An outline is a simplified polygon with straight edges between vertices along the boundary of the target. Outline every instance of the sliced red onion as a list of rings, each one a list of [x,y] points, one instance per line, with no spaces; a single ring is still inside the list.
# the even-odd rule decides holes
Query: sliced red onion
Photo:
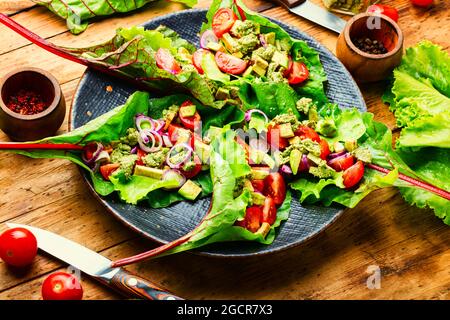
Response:
[[[289,176],[293,174],[292,170],[288,165],[284,164],[280,169],[281,172]]]
[[[88,165],[90,165],[97,161],[98,158],[100,154],[103,150],[104,148],[102,144],[101,143],[93,142],[94,143],[90,143],[84,147],[86,149],[90,147],[94,144],[96,145],[96,149],[93,153],[92,157],[89,159],[86,158],[85,151],[82,154],[82,160]]]
[[[162,137],[161,136],[158,132],[149,130],[148,129],[144,129],[138,137],[138,143],[140,148],[144,151],[148,153],[155,152],[161,149],[163,145]],[[149,142],[144,142],[147,141]]]
[[[217,37],[211,29],[204,31],[203,34],[201,36],[200,40],[200,44],[201,48],[206,49],[208,48],[208,43],[212,42],[214,43],[218,43],[219,41]]]
[[[155,140],[155,144],[156,144],[151,152],[153,152],[157,151],[161,149],[163,145],[163,142],[162,137],[160,133],[155,131],[150,131],[150,135],[151,134],[154,136]]]
[[[342,152],[338,152],[329,154],[327,158],[329,159],[327,160],[330,160],[341,156],[347,153],[345,152],[347,151],[340,151]]]
[[[251,119],[251,115],[254,113],[258,113],[262,115],[264,117],[265,121],[265,122],[269,122],[269,120],[266,114],[262,111],[258,109],[253,109],[246,111],[245,115],[245,119],[248,123]]]
[[[157,132],[160,132],[163,127],[164,127],[165,123],[165,121],[161,120],[152,120],[154,125],[154,129],[153,130]]]
[[[178,189],[182,186],[183,186],[186,181],[186,177],[178,170],[174,169],[168,169],[170,170],[165,170],[162,177],[162,180],[167,181],[174,181],[174,182],[173,186],[168,187],[164,187],[164,189],[169,190]]]
[[[168,166],[174,169],[178,169],[184,164],[186,160],[190,158],[193,152],[193,149],[188,144],[184,143],[180,144],[177,144],[171,148],[167,156],[166,162]],[[174,151],[178,153],[179,153],[176,149],[181,147],[187,151],[185,156],[183,157],[181,161],[175,164],[170,161],[171,158]]]
[[[154,130],[154,126],[153,119],[142,114],[138,114],[135,118],[135,124],[138,131],[141,132],[144,130]],[[142,128],[142,124],[146,122],[150,124],[150,128]]]
[[[138,147],[136,145],[135,147],[131,149],[130,153],[132,154],[136,154],[137,152]]]
[[[167,133],[163,133],[162,136],[163,141],[164,145],[164,146],[168,147],[172,147],[173,145]]]
[[[259,37],[260,42],[263,47],[267,47],[267,44],[264,34],[260,34]]]
[[[308,158],[304,153],[302,156],[300,168],[300,171],[304,172],[309,171],[310,167],[310,164]]]

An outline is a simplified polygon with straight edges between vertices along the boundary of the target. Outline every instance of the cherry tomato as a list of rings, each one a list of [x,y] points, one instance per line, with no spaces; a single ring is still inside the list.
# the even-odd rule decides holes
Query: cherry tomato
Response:
[[[230,31],[233,25],[237,19],[237,17],[234,13],[230,8],[222,8],[217,11],[213,17],[212,22],[212,29],[215,35],[219,38],[220,38],[226,33]]]
[[[284,71],[283,76],[287,78],[291,72],[293,67],[293,61],[291,56],[288,56],[289,60],[288,68]]]
[[[354,186],[361,181],[362,178],[364,174],[364,165],[362,161],[357,161],[354,165],[345,170],[343,174],[343,183],[346,188],[350,188]]]
[[[180,112],[179,114],[179,118],[181,122],[186,129],[193,130],[200,125],[201,118],[199,113],[196,111],[194,115],[189,117],[184,117]],[[185,106],[181,106],[180,109],[184,107],[187,107]]]
[[[333,159],[328,162],[328,165],[338,172],[346,170],[354,164],[354,158],[351,154],[346,154],[346,155],[338,157]]]
[[[389,17],[390,18],[396,22],[398,22],[399,15],[397,9],[387,5],[377,4],[375,4],[368,7],[367,12],[371,13],[375,13],[382,14]]]
[[[195,154],[194,157],[194,161],[195,165],[191,170],[187,171],[186,171],[181,168],[180,167],[180,172],[188,179],[190,179],[194,177],[200,173],[202,166],[200,158]]]
[[[34,235],[28,230],[24,228],[14,228],[7,230],[0,235],[0,258],[8,264],[12,266],[19,267],[23,267],[31,264],[37,253],[37,241]]]
[[[435,1],[431,0],[412,0],[410,1],[414,4],[413,5],[421,7],[427,7],[431,5]]]
[[[182,71],[180,66],[168,49],[164,48],[159,48],[157,52],[156,53],[156,63],[158,67],[169,72],[173,74],[177,74]]]
[[[289,84],[294,85],[299,84],[303,82],[308,79],[309,75],[309,71],[307,67],[304,63],[296,61],[294,61],[292,66],[292,70],[288,76],[288,80]]]
[[[281,205],[285,199],[286,195],[286,185],[283,176],[278,172],[277,172],[269,174],[264,180],[265,186],[264,191],[264,195],[267,196],[271,197],[274,201],[276,205]]]
[[[311,128],[307,126],[299,126],[295,132],[294,134],[299,137],[302,139],[300,140],[309,139],[316,142],[320,142],[321,139],[319,135]]]
[[[200,74],[204,74],[204,72],[202,66],[202,62],[203,56],[207,53],[211,53],[207,50],[203,49],[198,49],[198,50],[194,52],[192,59],[193,59],[193,64],[194,66]]]
[[[68,273],[62,272],[55,272],[47,277],[44,281],[42,287],[41,293],[44,300],[81,300],[83,296],[83,290],[77,278],[73,275]]]
[[[100,166],[99,170],[104,180],[109,181],[109,178],[112,173],[117,170],[120,166],[118,163],[113,163],[115,164],[108,164]]]
[[[233,75],[237,75],[241,74],[245,71],[247,66],[247,62],[241,59],[226,53],[219,51],[215,53],[215,60],[220,70],[226,73],[232,74]]]
[[[253,206],[246,209],[246,213],[243,221],[236,221],[235,225],[237,225],[243,227],[252,232],[256,232],[260,228],[261,224],[262,211],[260,207],[256,206]]]
[[[138,148],[137,151],[138,160],[136,162],[137,165],[144,165],[144,163],[142,159],[143,158],[146,156],[147,156],[147,152],[143,151],[142,149]]]
[[[252,180],[251,182],[254,189],[260,192],[263,192],[264,188],[264,180]]]
[[[275,223],[277,215],[277,209],[274,200],[270,197],[266,197],[262,211],[262,217],[261,222],[266,222],[272,225]]]
[[[328,142],[324,139],[321,139],[319,142],[319,144],[321,148],[321,153],[320,158],[324,160],[326,160],[329,154],[330,154],[330,150]]]
[[[280,136],[280,132],[278,124],[274,126],[270,125],[269,125],[268,129],[267,138],[267,143],[271,146],[272,150],[282,150],[286,148],[289,144],[288,139],[281,137]]]
[[[83,147],[83,149],[84,157],[88,160],[92,159],[92,158],[97,150],[97,143],[90,143]]]

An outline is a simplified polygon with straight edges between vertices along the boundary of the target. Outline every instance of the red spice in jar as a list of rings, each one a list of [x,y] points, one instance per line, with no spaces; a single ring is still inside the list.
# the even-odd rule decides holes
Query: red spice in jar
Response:
[[[33,115],[42,112],[47,109],[49,105],[45,102],[41,95],[34,92],[21,89],[16,95],[10,97],[9,102],[8,100],[7,107],[12,111],[22,115]]]

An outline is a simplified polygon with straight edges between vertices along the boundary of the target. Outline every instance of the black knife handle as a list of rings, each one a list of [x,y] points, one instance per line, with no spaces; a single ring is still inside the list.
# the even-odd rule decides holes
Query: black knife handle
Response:
[[[141,299],[154,300],[183,300],[183,299],[168,292],[164,289],[152,283],[148,280],[131,273],[121,268],[113,277],[110,282],[110,285],[115,289],[127,295],[132,297],[136,297]]]
[[[305,2],[307,0],[270,0],[268,1],[273,2],[283,6],[289,9],[297,6]]]

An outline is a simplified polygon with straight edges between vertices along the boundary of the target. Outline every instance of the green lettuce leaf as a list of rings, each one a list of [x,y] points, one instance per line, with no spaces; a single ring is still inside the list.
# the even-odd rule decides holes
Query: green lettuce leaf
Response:
[[[88,20],[100,16],[107,16],[119,13],[127,13],[138,9],[155,0],[73,0],[32,0],[33,2],[46,7],[61,18],[66,19],[67,26],[73,34],[78,34],[86,30],[88,26]],[[183,3],[190,7],[194,6],[198,2],[195,0],[172,0],[175,2]]]

